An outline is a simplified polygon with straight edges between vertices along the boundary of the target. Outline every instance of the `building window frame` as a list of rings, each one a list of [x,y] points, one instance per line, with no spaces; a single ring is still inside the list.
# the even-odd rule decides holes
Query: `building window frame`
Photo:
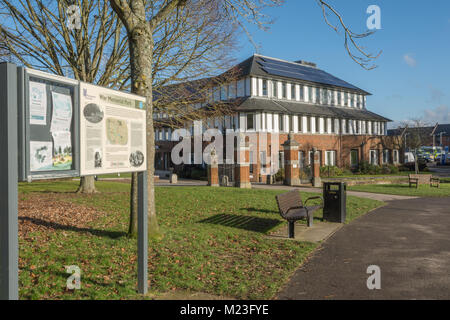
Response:
[[[252,131],[256,129],[255,126],[255,113],[247,113],[246,116],[246,130],[252,130]],[[251,123],[251,126],[248,124]],[[251,122],[248,121],[251,120]]]

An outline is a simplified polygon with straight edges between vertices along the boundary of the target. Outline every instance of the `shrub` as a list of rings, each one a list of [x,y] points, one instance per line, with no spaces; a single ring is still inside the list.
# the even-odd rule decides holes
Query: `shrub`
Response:
[[[206,170],[201,169],[197,168],[193,168],[191,171],[190,176],[191,179],[196,180],[203,180],[208,177],[207,176]]]
[[[322,177],[335,176],[341,176],[344,174],[344,170],[335,166],[322,166],[324,167],[320,167],[320,174]]]
[[[275,179],[275,181],[283,181],[284,179],[284,168],[280,168],[278,172],[276,173],[274,177]]]
[[[391,174],[398,174],[400,170],[398,169],[400,168],[394,165],[390,165]]]

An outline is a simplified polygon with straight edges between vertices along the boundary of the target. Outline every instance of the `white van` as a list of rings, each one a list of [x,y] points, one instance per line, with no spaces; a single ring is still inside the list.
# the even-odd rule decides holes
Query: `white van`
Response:
[[[413,152],[405,152],[405,163],[408,163],[415,162],[415,158]]]

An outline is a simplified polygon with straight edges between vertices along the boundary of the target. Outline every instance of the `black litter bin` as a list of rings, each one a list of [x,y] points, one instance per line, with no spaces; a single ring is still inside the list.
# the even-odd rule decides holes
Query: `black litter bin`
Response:
[[[324,220],[332,222],[344,223],[346,218],[346,184],[343,182],[323,182],[323,197],[324,201],[323,216]]]

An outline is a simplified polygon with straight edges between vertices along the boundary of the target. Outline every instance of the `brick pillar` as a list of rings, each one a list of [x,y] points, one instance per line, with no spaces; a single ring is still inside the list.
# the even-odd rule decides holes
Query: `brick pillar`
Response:
[[[299,172],[299,162],[298,156],[299,144],[294,139],[293,134],[289,134],[288,139],[283,145],[284,151],[284,156],[285,164],[284,168],[285,172],[284,184],[291,186],[300,185]]]
[[[321,152],[316,149],[318,148],[313,148],[314,160],[313,164],[313,168],[312,173],[313,171],[313,176],[312,183],[313,187],[321,187],[320,168],[320,156],[319,152]]]
[[[235,187],[242,188],[251,188],[250,177],[250,168],[249,163],[250,165],[249,143],[245,141],[245,136],[242,132],[239,137],[235,153],[236,157],[235,172]]]
[[[208,167],[208,186],[217,187],[219,186],[218,164],[218,161],[217,156],[215,150],[212,150],[210,157],[210,161],[211,163]]]

